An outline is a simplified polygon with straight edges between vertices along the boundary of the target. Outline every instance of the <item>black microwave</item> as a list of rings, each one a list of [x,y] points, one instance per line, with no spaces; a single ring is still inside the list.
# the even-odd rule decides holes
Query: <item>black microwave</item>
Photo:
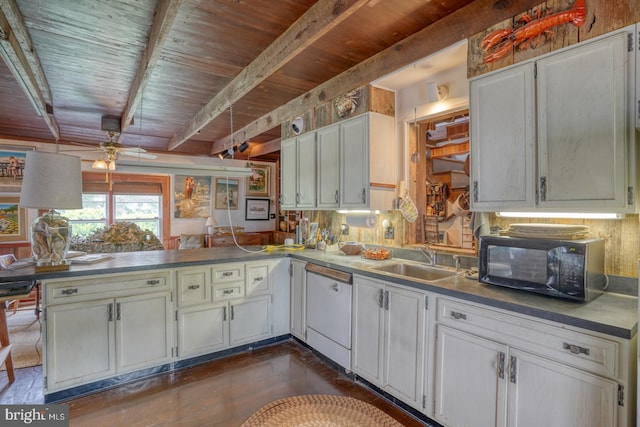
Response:
[[[604,273],[604,239],[561,240],[538,238],[524,238],[500,236],[481,236],[479,244],[479,282],[506,287],[562,298],[581,301],[590,301],[600,295],[606,287],[607,279]]]

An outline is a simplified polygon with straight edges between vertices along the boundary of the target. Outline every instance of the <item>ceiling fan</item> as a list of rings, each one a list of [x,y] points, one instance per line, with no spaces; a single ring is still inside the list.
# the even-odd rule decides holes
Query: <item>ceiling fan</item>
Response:
[[[94,161],[92,165],[92,169],[98,169],[114,171],[116,168],[115,162],[120,154],[121,155],[136,157],[142,159],[154,159],[158,156],[148,153],[144,149],[137,147],[125,147],[121,144],[112,140],[118,133],[113,131],[108,131],[107,134],[109,138],[109,141],[99,143],[98,148],[103,153],[103,157]]]

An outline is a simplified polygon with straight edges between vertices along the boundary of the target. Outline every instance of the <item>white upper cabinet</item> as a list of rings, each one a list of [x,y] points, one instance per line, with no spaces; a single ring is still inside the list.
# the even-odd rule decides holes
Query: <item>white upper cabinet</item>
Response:
[[[627,195],[625,158],[626,132],[626,92],[629,86],[627,82],[627,34],[620,33],[610,37],[537,60],[537,90],[539,197],[540,207],[562,207],[625,208]]]
[[[388,210],[392,209],[396,181],[395,170],[397,146],[394,130],[394,117],[372,112],[340,122],[340,172],[340,207],[346,209],[355,209]]]
[[[317,195],[318,199],[317,203],[317,207],[321,209],[339,208],[340,184],[340,133],[339,124],[322,128],[317,131]]]
[[[477,211],[542,209],[552,210],[633,212],[635,207],[636,175],[635,170],[635,132],[631,123],[633,119],[635,51],[628,46],[633,45],[632,30],[628,28],[592,41],[588,41],[513,67],[472,80],[470,84],[472,142],[471,147],[472,209]]]
[[[283,142],[281,146],[281,201],[282,209],[352,209],[391,210],[395,196],[397,145],[394,131],[395,121],[394,117],[373,112],[369,112],[345,120]]]
[[[470,87],[471,153],[471,178],[472,206],[474,210],[489,210],[505,208],[532,207],[535,203],[535,174],[534,149],[535,143],[534,118],[534,63],[526,63],[479,79],[473,80]]]
[[[283,142],[281,145],[281,209],[306,209],[315,208],[316,200],[316,158],[315,154],[316,132],[311,132]]]

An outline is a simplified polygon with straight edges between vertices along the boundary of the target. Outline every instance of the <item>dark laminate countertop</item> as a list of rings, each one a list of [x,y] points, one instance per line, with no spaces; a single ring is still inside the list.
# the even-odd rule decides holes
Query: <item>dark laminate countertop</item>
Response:
[[[134,272],[164,268],[173,268],[214,263],[245,261],[288,256],[341,270],[479,303],[494,307],[628,339],[636,335],[638,322],[638,297],[612,293],[606,293],[589,303],[574,302],[483,284],[460,275],[456,275],[430,283],[401,277],[373,270],[374,267],[399,260],[369,261],[356,256],[347,256],[340,252],[323,252],[314,250],[259,252],[259,247],[246,248],[249,252],[233,247],[220,248],[160,251],[114,253],[112,259],[89,265],[71,265],[70,270],[61,272],[35,273],[32,266],[18,270],[0,272],[0,282],[23,280],[72,277],[80,277],[89,275]]]

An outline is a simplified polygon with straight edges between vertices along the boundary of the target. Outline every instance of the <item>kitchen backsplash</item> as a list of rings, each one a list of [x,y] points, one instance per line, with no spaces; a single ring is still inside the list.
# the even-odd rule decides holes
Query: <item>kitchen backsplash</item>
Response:
[[[512,223],[553,223],[586,225],[590,227],[591,236],[605,239],[605,270],[607,274],[618,276],[633,277],[638,277],[638,260],[640,253],[640,222],[638,214],[628,215],[619,220],[536,219],[510,218],[502,218],[490,213],[489,218],[490,226],[505,229]],[[330,211],[304,211],[303,215],[313,222],[318,222],[320,229],[327,228],[330,234],[339,237],[340,241],[354,241],[370,245],[401,248],[410,248],[413,241],[406,234],[405,226],[406,222],[399,210],[377,215],[373,221],[374,225],[364,227],[350,226],[348,235],[340,235],[341,225],[347,223],[347,218],[346,214]],[[393,228],[393,238],[390,238],[383,226],[385,218]]]

